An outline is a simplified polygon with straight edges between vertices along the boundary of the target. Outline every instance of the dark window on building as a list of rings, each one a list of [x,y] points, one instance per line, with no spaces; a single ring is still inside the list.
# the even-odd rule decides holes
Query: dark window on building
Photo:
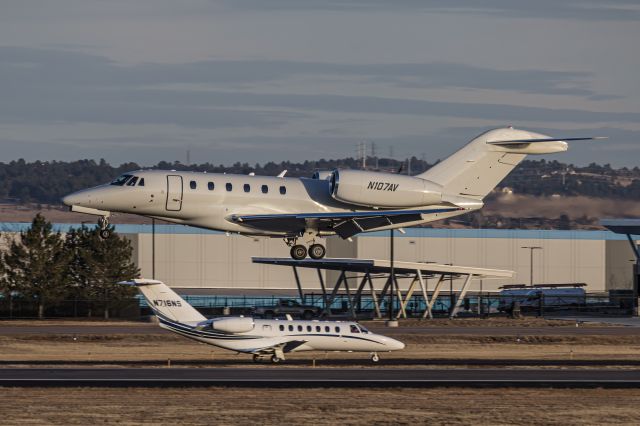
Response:
[[[226,183],[226,190],[228,191],[232,191],[232,184],[230,183]]]
[[[280,324],[282,325],[279,325],[279,329],[280,331],[284,331],[285,329],[284,325]]]
[[[245,193],[246,191],[247,193],[250,192],[250,185],[248,184],[244,184],[243,188]]]
[[[289,331],[293,331],[294,329],[293,325],[289,325],[288,327]]]
[[[194,180],[190,181],[190,188],[192,189],[196,189],[197,186],[196,181],[192,181]]]
[[[138,186],[145,186],[145,180],[144,178],[140,178],[139,183],[138,181]]]
[[[286,193],[286,187],[284,186],[280,186],[280,189],[279,187],[280,194],[285,195]]]
[[[132,179],[127,182],[127,186],[135,186],[136,182],[138,181],[138,177],[133,177]]]
[[[267,192],[268,194],[268,186],[266,185],[262,185],[261,188],[262,193],[266,194]]]
[[[212,182],[208,182],[208,189],[211,191],[213,191],[215,187],[214,183]]]

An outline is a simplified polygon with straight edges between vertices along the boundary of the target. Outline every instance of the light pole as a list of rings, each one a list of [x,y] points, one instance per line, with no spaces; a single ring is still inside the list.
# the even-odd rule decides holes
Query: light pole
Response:
[[[530,286],[533,286],[533,254],[534,250],[542,250],[543,248],[539,246],[524,246],[520,248],[531,250],[530,251]]]

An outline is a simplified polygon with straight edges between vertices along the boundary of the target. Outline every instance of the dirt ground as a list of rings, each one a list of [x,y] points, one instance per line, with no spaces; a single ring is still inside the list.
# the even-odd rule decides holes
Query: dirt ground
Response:
[[[342,425],[422,424],[439,425],[459,424],[524,425],[573,425],[640,424],[640,390],[636,389],[467,389],[463,388],[407,389],[297,389],[293,392],[286,389],[241,389],[217,388],[153,389],[70,388],[65,390],[34,388],[1,388],[0,409],[3,425],[59,425],[116,424],[125,425],[199,425],[203,424],[234,425],[264,424],[269,425],[295,424]]]

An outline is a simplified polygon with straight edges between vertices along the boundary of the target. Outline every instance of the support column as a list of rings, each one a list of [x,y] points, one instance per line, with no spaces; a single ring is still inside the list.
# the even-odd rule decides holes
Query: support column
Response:
[[[450,319],[453,319],[457,314],[462,304],[472,277],[473,276],[469,274],[466,278],[463,285],[460,293],[456,300],[455,306],[451,312],[450,317]]]

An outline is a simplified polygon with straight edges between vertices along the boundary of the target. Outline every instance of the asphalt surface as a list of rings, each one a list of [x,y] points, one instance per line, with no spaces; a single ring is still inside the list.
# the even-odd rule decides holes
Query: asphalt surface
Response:
[[[570,335],[640,335],[640,327],[618,327],[614,326],[600,327],[595,326],[563,327],[521,327],[517,326],[509,327],[427,327],[400,327],[396,328],[378,327],[368,327],[373,332],[389,336],[405,334],[413,334],[439,336],[466,335],[511,336],[547,336]],[[42,335],[53,334],[84,335],[123,334],[172,334],[168,331],[154,324],[132,325],[98,325],[92,326],[71,324],[67,325],[36,325],[32,326],[4,324],[0,326],[0,335],[10,336],[21,335]]]
[[[68,369],[0,369],[0,386],[26,386],[75,387],[79,386],[140,387],[232,386],[238,387],[428,387],[449,386],[472,387],[499,387],[503,386],[538,387],[640,387],[640,370],[598,369],[594,370],[568,369],[547,370],[541,369],[510,370],[506,369],[458,369],[446,370],[362,368],[357,369],[293,368],[271,366],[267,368],[248,368],[226,369],[213,368],[195,369],[172,368]]]

